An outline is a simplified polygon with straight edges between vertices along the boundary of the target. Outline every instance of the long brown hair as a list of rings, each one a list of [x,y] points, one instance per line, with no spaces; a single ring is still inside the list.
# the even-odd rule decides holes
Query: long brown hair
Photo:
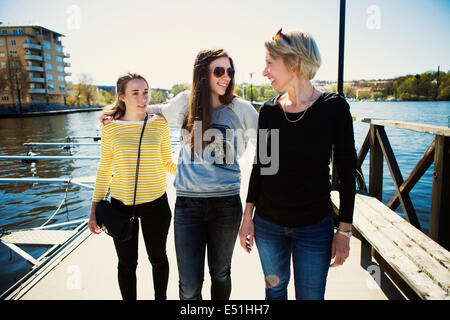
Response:
[[[194,130],[195,121],[201,121],[202,127],[202,137],[207,129],[210,128],[213,109],[212,104],[212,96],[210,86],[210,75],[209,66],[211,62],[219,58],[224,57],[228,57],[232,68],[234,68],[233,60],[224,49],[204,49],[198,53],[194,63],[192,87],[188,104],[188,111],[183,124],[182,128],[188,130],[190,134],[191,151],[194,152]],[[234,76],[230,82],[226,90],[225,94],[219,97],[220,102],[226,105],[230,104],[235,96],[234,91],[235,87]],[[202,144],[202,151],[205,147],[206,143],[201,138]]]
[[[135,79],[139,79],[144,81],[148,84],[147,80],[142,76],[138,74],[134,73],[126,73],[118,78],[116,85],[116,97],[114,103],[103,108],[103,112],[104,114],[112,117],[112,119],[119,119],[125,114],[126,110],[126,106],[124,102],[120,100],[120,95],[125,94],[126,86],[128,82]]]

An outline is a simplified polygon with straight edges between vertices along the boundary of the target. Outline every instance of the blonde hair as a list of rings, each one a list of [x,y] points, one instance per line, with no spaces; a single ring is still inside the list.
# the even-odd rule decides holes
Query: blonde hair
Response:
[[[321,64],[321,58],[319,50],[313,37],[309,33],[302,31],[292,31],[282,34],[289,39],[288,41],[282,37],[281,37],[276,40],[265,41],[265,46],[270,55],[275,58],[281,57],[288,68],[297,73],[299,77],[305,77],[309,80],[313,79]]]

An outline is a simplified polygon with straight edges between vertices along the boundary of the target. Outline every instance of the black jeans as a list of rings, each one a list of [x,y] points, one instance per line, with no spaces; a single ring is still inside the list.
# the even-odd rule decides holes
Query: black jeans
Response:
[[[202,300],[201,292],[204,276],[205,252],[207,246],[208,265],[211,277],[211,300],[228,300],[231,292],[231,260],[242,216],[242,205],[239,195],[231,196],[206,198],[180,197],[176,199],[174,224],[176,253],[179,275],[179,294],[181,300]]]
[[[156,300],[166,300],[166,296],[169,272],[169,265],[166,253],[166,241],[171,219],[171,213],[166,194],[150,202],[136,205],[135,214],[141,219],[135,219],[134,232],[134,236],[128,241],[120,242],[114,240],[116,250],[118,258],[118,281],[123,300],[136,300],[137,292],[136,281],[136,271],[138,260],[138,244],[139,220],[141,221],[143,236],[148,256],[152,266],[153,281]],[[132,209],[132,205],[125,205],[119,200],[111,198],[111,204],[123,210],[127,210],[131,213]]]

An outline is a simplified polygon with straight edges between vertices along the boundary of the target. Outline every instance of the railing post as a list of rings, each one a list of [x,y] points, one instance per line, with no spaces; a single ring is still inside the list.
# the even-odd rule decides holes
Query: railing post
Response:
[[[383,173],[383,155],[381,147],[377,137],[376,131],[379,126],[370,124],[370,157],[369,180],[369,194],[374,197],[381,201],[382,201]]]
[[[432,195],[430,217],[430,237],[448,250],[450,250],[450,137],[446,136],[436,135],[435,142],[435,151],[433,177]]]

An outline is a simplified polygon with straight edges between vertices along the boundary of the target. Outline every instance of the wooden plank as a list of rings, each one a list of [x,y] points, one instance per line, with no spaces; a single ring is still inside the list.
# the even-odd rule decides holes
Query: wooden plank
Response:
[[[401,278],[406,283],[423,299],[449,299],[448,293],[439,286],[410,259],[405,254],[399,247],[393,244],[392,240],[386,237],[385,232],[382,232],[383,227],[373,224],[366,216],[363,211],[366,208],[361,208],[360,201],[361,194],[356,196],[358,200],[355,206],[355,212],[353,221],[353,225],[358,231],[370,244],[389,264]],[[334,204],[339,207],[339,193],[334,190],[331,194],[331,198]]]
[[[372,248],[371,253],[372,256],[379,265],[382,270],[387,274],[392,282],[394,282],[404,296],[405,296],[410,300],[422,300],[420,296],[404,281],[392,267],[377,251]]]
[[[403,211],[409,222],[420,230],[421,230],[420,223],[418,219],[413,205],[408,193],[403,193],[400,191],[400,187],[403,183],[403,178],[391,146],[385,131],[383,127],[377,127],[376,132],[384,156],[388,165],[389,170],[397,192],[399,193],[399,200],[402,206]]]
[[[384,205],[380,202],[375,209],[373,206],[376,202],[372,202],[370,206],[363,197],[359,197],[356,200],[356,204],[366,218],[371,220],[372,223],[376,225],[379,230],[384,233],[385,237],[391,240],[414,264],[434,281],[445,291],[449,294],[450,288],[450,271],[441,264],[420,246],[412,240],[392,223],[389,218],[382,214],[379,214],[379,207]],[[415,234],[421,231],[416,230]],[[405,220],[403,223],[407,223]]]
[[[376,131],[377,127],[371,124],[370,131],[370,155],[369,178],[369,193],[373,196],[381,201],[382,199],[383,175],[383,155],[382,150],[376,135]]]
[[[426,124],[414,123],[402,121],[388,120],[369,118],[357,116],[353,116],[353,120],[359,122],[370,123],[368,124],[396,128],[410,130],[418,132],[428,133],[436,135],[440,135],[450,137],[450,128],[442,126],[438,126]]]
[[[388,220],[407,237],[417,245],[424,249],[429,255],[446,268],[450,271],[450,252],[440,245],[433,240],[425,234],[407,222],[401,217],[397,214],[385,206],[378,206],[379,201],[377,199],[370,197],[366,197],[364,200],[367,204],[373,207],[376,206],[378,209],[378,213]],[[362,195],[356,195],[360,198],[365,197]]]
[[[370,148],[370,130],[369,130],[362,145],[358,154],[356,164],[357,176],[356,178],[359,190],[365,191],[366,192],[367,191],[367,187],[365,184],[363,173],[361,167]]]
[[[447,249],[450,250],[450,138],[442,136],[435,136],[436,146],[434,163],[433,180],[432,195],[430,215],[430,237]]]
[[[368,152],[370,148],[370,131],[369,131],[365,138],[365,139],[360,149],[358,154],[357,159],[356,167],[359,168],[361,167]]]
[[[375,250],[379,252],[382,257],[386,260],[399,275],[422,299],[443,299],[447,297],[447,293],[438,286],[424,273],[397,247],[392,245],[391,240],[386,238],[382,232],[363,215],[355,212],[354,222],[360,232],[368,241]],[[421,290],[416,290],[418,285]]]
[[[380,214],[387,216],[394,226],[402,232],[419,246],[423,248],[427,252],[437,261],[450,270],[450,252],[425,234],[419,231],[397,214],[385,206],[379,206],[375,204],[378,208]],[[365,202],[372,206],[372,202],[380,203],[375,198],[357,194],[355,198],[364,198]],[[339,203],[339,193],[336,191],[332,191],[332,201],[334,205]]]
[[[400,187],[400,193],[397,191],[388,203],[387,205],[390,209],[394,210],[399,206],[400,202],[398,198],[399,194],[401,193],[409,193],[415,185],[432,164],[434,160],[435,140],[434,139],[421,158],[405,180]]]

